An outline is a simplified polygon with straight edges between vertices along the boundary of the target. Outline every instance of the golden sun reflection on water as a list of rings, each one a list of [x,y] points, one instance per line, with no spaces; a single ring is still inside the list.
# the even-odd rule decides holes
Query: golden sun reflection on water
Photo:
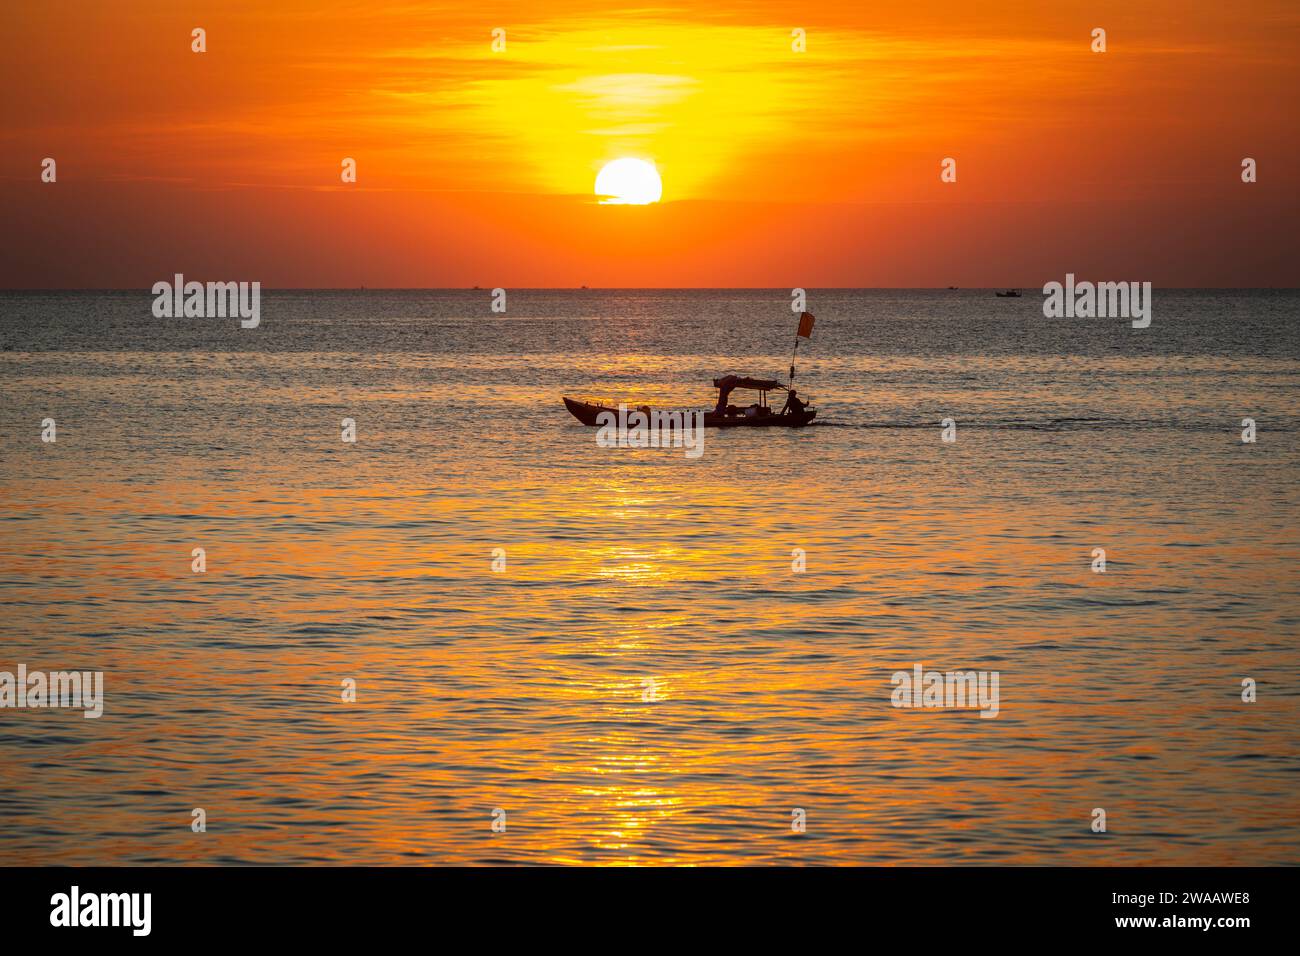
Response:
[[[1242,673],[1291,673],[1294,651],[1278,638],[1294,609],[1294,521],[1260,521],[1259,501],[1293,517],[1296,489],[1216,432],[1155,432],[1139,450],[1126,432],[968,429],[953,447],[920,429],[827,428],[789,436],[709,435],[709,452],[695,463],[673,454],[604,455],[549,402],[537,415],[537,393],[505,382],[493,397],[469,383],[465,395],[496,429],[431,428],[424,406],[389,416],[346,451],[309,402],[226,422],[198,415],[191,433],[150,455],[135,450],[146,431],[84,426],[85,441],[118,441],[73,456],[60,445],[6,483],[4,648],[33,667],[94,666],[107,672],[109,717],[94,722],[50,712],[4,723],[14,821],[0,850],[2,862],[413,863],[1217,863],[1244,851],[1271,863],[1292,858],[1295,698],[1244,709],[1233,694]],[[1001,715],[899,711],[890,705],[890,673],[915,664],[1002,672]],[[1088,841],[1087,809],[1106,805],[1124,840]],[[184,823],[196,804],[220,822],[198,844]],[[1088,555],[1100,537],[1114,541],[1108,574],[1091,574]],[[657,402],[673,391],[641,378],[628,390]],[[190,571],[190,548],[207,548],[207,572]],[[808,833],[791,833],[791,809],[807,809]],[[342,679],[357,679],[357,702],[340,702]],[[509,813],[507,833],[490,831],[492,809]],[[793,548],[807,552],[807,572],[792,570]],[[385,385],[384,402],[420,392]],[[58,463],[58,481],[29,477]],[[874,401],[904,401],[883,386]]]

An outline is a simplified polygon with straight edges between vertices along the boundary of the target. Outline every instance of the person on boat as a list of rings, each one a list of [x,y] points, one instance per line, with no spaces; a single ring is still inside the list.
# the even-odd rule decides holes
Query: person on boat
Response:
[[[788,392],[786,401],[781,414],[787,414],[798,415],[803,413],[808,404],[799,399],[795,390],[791,388]]]

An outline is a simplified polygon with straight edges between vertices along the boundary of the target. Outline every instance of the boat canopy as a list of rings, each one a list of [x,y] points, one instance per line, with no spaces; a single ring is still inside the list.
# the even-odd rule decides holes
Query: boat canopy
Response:
[[[719,391],[715,413],[721,415],[726,413],[728,396],[735,388],[756,390],[762,393],[775,389],[783,389],[787,387],[774,380],[765,380],[733,375],[728,375],[723,377],[714,379],[713,384]],[[760,394],[760,404],[765,405],[766,401],[765,396]]]
[[[764,380],[733,375],[713,379],[713,387],[729,392],[737,388],[764,391],[776,389],[785,389],[784,385],[775,380]]]

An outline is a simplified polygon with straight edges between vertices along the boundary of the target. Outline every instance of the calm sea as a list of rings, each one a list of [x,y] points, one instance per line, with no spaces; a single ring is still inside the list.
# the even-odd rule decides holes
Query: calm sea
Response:
[[[788,291],[509,291],[506,315],[492,314],[489,292],[266,292],[257,330],[230,319],[154,319],[150,293],[0,293],[0,670],[99,670],[105,674],[105,715],[88,721],[78,711],[0,709],[0,863],[452,863],[1281,864],[1300,860],[1299,443],[1300,293],[1157,290],[1151,327],[1135,331],[1125,319],[1044,319],[1040,293],[1005,301],[986,291],[809,291],[815,336],[801,345],[796,384],[820,411],[809,429],[709,431],[701,458],[670,449],[605,449],[561,407],[561,395],[703,408],[715,375],[785,376],[795,329]],[[892,707],[894,671],[998,671],[1000,714]],[[1242,443],[1242,419],[1256,420],[1258,441]],[[341,419],[356,421],[356,443],[341,442]],[[41,441],[43,419],[56,420],[56,442]],[[207,832],[191,832],[194,809],[206,811]],[[1092,832],[1095,807],[1106,811],[1107,833]],[[943,418],[955,420],[956,442],[941,440]]]

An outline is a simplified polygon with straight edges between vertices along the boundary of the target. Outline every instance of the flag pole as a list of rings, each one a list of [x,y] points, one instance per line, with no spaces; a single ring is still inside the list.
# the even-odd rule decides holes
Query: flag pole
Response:
[[[797,356],[798,345],[800,337],[811,337],[813,326],[815,320],[813,314],[806,312],[800,312],[795,337],[790,369],[788,390],[792,389],[793,381],[795,374],[795,363]]]

